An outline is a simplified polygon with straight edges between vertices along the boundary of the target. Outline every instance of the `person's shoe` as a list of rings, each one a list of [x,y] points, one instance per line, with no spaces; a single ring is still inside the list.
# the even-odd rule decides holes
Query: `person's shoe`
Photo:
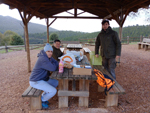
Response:
[[[49,104],[49,101],[45,101],[46,104]]]
[[[42,108],[45,109],[49,108],[48,104],[46,102],[42,102]]]

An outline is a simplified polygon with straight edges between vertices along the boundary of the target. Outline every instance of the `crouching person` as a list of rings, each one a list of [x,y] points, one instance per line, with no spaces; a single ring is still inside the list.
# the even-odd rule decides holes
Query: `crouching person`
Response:
[[[53,48],[47,43],[44,48],[44,50],[41,50],[39,54],[38,55],[38,59],[36,63],[30,76],[30,82],[29,80],[30,86],[32,86],[34,88],[44,91],[42,94],[41,98],[42,104],[42,108],[46,109],[47,107],[48,109],[48,104],[49,104],[48,100],[52,98],[56,93],[57,92],[56,88],[58,85],[58,81],[54,79],[50,79],[49,74],[50,76],[50,72],[48,71],[53,71],[57,70],[58,66],[58,62],[53,58],[52,57],[53,52]]]

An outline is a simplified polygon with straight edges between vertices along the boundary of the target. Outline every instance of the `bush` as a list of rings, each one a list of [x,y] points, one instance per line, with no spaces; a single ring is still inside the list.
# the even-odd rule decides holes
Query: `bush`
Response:
[[[13,35],[11,38],[10,44],[13,45],[23,45],[23,38],[22,40],[21,36],[17,35]]]
[[[56,33],[52,33],[49,37],[50,41],[54,41],[54,40],[58,39],[58,35]]]

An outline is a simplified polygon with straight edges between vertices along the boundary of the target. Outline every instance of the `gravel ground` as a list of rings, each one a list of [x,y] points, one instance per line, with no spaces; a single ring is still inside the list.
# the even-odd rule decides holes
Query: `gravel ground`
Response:
[[[120,67],[116,67],[116,75],[118,83],[126,90],[126,94],[122,95],[119,95],[119,106],[117,107],[108,107],[107,110],[111,113],[119,113],[123,112],[130,113],[150,113],[150,78],[150,50],[146,51],[136,49],[138,48],[136,44],[134,45],[123,45],[122,47],[122,51],[121,62]],[[22,51],[14,51],[16,52],[12,52],[5,54],[0,54],[0,89],[0,113],[28,113],[30,109],[30,107],[29,98],[22,98],[21,96],[24,91],[29,85],[28,80],[29,82],[29,79],[30,73],[27,73],[27,63],[26,52]],[[104,100],[105,96],[104,93],[101,93],[97,92],[97,84],[94,80],[90,85],[90,89],[89,108],[104,108]],[[79,108],[78,105],[78,98],[76,97],[69,97],[69,107],[63,109],[66,110],[73,111],[77,109],[86,109],[84,108]],[[56,94],[50,101],[50,105],[49,109],[54,110],[58,109],[58,99]],[[37,59],[37,53],[41,50],[32,50],[30,51],[31,59],[31,69],[34,66]],[[89,49],[94,50],[94,47],[90,46]]]

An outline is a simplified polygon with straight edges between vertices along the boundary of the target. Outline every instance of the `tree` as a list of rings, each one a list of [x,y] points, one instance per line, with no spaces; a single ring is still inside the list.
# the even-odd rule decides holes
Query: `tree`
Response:
[[[8,30],[4,33],[4,39],[3,40],[5,44],[6,42],[9,46],[11,38],[13,35],[18,35],[18,34],[12,31]]]
[[[3,40],[3,35],[0,31],[0,46],[4,45]]]
[[[52,33],[49,37],[50,40],[52,41],[58,39],[58,35],[56,33]]]
[[[21,36],[15,34],[15,36],[14,34],[11,38],[10,44],[13,45],[23,45],[23,38],[22,40]]]

